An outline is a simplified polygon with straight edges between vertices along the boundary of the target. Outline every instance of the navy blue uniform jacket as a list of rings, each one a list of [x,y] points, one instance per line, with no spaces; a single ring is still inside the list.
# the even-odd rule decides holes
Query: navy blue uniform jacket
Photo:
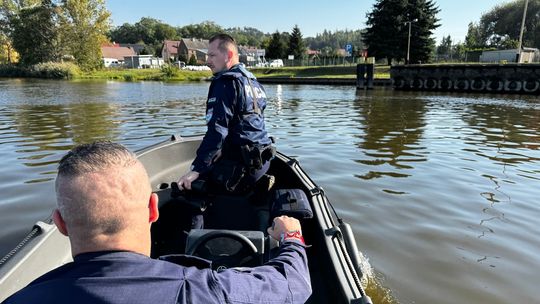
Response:
[[[197,151],[197,155],[192,165],[192,170],[202,174],[208,172],[218,153],[226,143],[231,147],[239,147],[244,145],[255,146],[262,146],[272,144],[265,128],[263,112],[266,106],[266,94],[263,87],[259,84],[253,74],[246,70],[243,65],[239,64],[228,70],[215,75],[210,86],[206,107],[206,113],[207,131],[200,146]],[[254,109],[254,100],[257,100],[260,113],[256,113]]]
[[[310,281],[305,250],[303,246],[293,242],[284,242],[281,247],[279,255],[261,267],[251,268],[233,268],[218,272],[206,268],[202,269],[178,265],[168,261],[151,259],[143,255],[130,252],[102,252],[81,254],[75,257],[73,262],[62,266],[42,276],[17,293],[6,300],[4,304],[21,303],[81,303],[123,303],[127,304],[146,303],[166,304],[181,303],[304,303],[311,293]]]

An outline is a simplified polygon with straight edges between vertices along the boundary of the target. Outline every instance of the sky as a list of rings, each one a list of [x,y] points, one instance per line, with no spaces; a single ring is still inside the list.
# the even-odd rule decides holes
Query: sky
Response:
[[[213,21],[224,28],[235,27],[252,27],[260,30],[265,33],[272,33],[277,30],[281,32],[290,32],[295,25],[299,27],[303,37],[313,37],[326,29],[331,31],[342,30],[356,30],[365,28],[366,13],[372,10],[375,0],[340,0],[336,1],[320,0],[307,0],[303,1],[295,0],[252,1],[244,0],[227,1],[219,0],[185,0],[181,1],[167,0],[134,1],[116,0],[106,0],[106,7],[110,11],[113,25],[117,26],[127,22],[132,24],[137,22],[143,17],[150,17],[174,26],[181,26],[200,23],[204,21]],[[481,16],[499,4],[510,2],[507,0],[434,0],[440,10],[438,16],[441,26],[433,32],[438,44],[444,36],[451,36],[453,42],[464,41],[469,23],[479,21]]]

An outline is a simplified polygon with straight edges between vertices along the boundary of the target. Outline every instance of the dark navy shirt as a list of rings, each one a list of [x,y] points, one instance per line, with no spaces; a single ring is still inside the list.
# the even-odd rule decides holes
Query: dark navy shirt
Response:
[[[128,304],[143,303],[169,304],[182,303],[304,303],[312,292],[305,250],[303,246],[293,242],[285,242],[280,249],[280,254],[263,266],[252,268],[232,268],[217,272],[207,268],[200,269],[194,266],[187,267],[167,261],[151,259],[146,256],[130,252],[101,252],[81,254],[75,257],[73,262],[62,266],[40,277],[6,300],[3,304],[22,303],[122,303]],[[200,261],[190,265],[205,265],[205,260],[194,258]],[[177,261],[182,259],[176,256],[169,259]]]
[[[207,131],[200,146],[197,151],[197,155],[192,165],[192,170],[201,173],[209,171],[212,163],[225,144],[235,147],[246,145],[253,146],[262,146],[272,144],[265,128],[264,117],[263,113],[266,106],[266,94],[264,89],[258,82],[255,77],[239,63],[228,70],[215,75],[210,86],[206,107],[206,113]],[[256,100],[260,111],[258,114],[254,106]]]

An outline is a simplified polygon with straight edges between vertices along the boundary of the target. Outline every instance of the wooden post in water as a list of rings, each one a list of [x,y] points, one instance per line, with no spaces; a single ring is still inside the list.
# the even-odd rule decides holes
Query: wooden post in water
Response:
[[[374,66],[374,64],[368,63],[360,63],[362,64],[357,64],[357,70],[356,68],[357,76],[356,85],[357,89],[373,89]]]

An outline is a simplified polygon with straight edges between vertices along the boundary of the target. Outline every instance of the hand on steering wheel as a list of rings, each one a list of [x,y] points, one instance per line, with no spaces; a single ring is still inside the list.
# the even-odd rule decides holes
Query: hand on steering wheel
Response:
[[[246,266],[256,266],[254,265],[250,265],[260,254],[255,245],[245,236],[236,231],[224,230],[216,230],[203,235],[194,242],[186,252],[186,254],[201,257],[212,261],[212,268],[216,270],[216,269]],[[210,245],[209,247],[209,242],[218,238],[223,238],[234,241],[240,244],[241,249],[235,252],[229,253],[220,253],[219,255],[213,254]]]
[[[191,190],[191,183],[197,179],[199,178],[199,173],[195,171],[189,171],[180,178],[178,182],[179,189],[182,190],[184,189]]]

